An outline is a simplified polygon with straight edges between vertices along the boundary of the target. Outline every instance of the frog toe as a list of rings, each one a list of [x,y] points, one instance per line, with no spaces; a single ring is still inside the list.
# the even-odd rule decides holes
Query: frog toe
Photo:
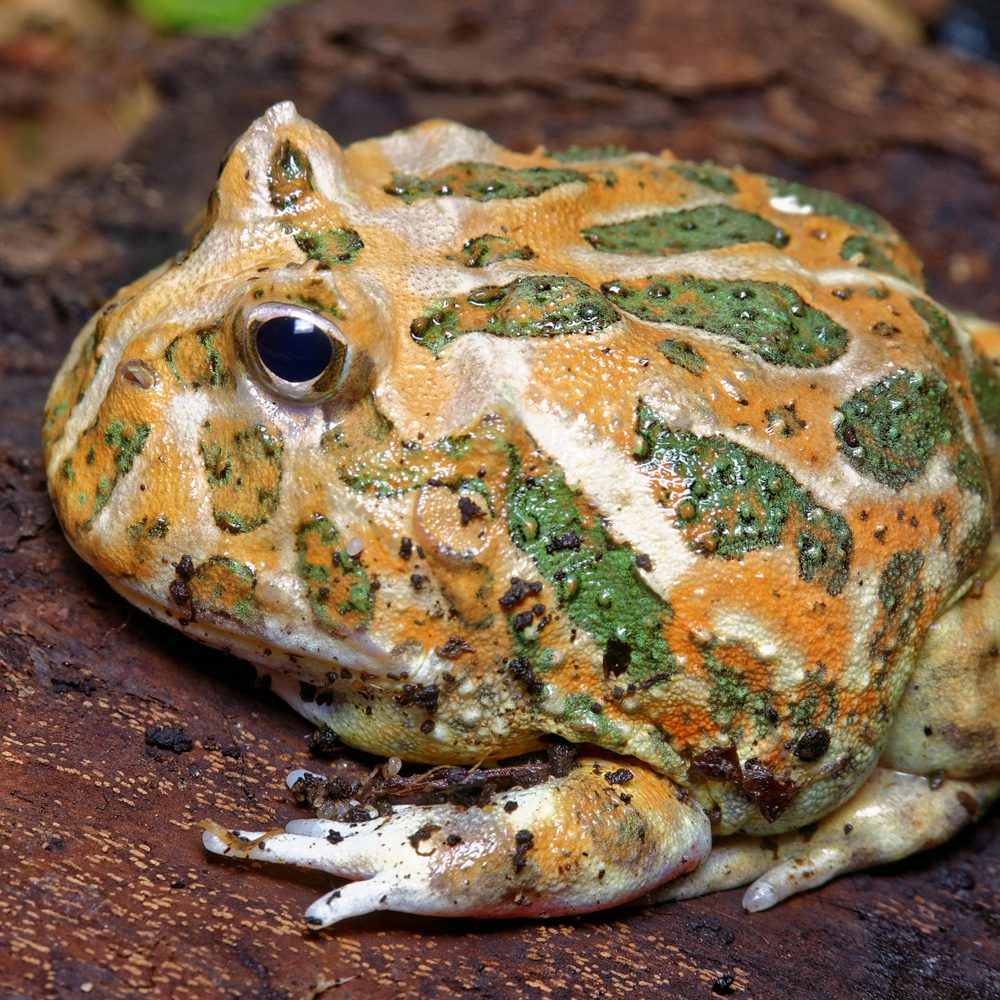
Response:
[[[604,759],[584,759],[566,775],[533,786],[496,794],[486,806],[439,805],[407,806],[387,816],[352,824],[317,819],[295,821],[284,831],[248,833],[206,824],[205,847],[214,853],[308,867],[353,880],[321,897],[306,912],[306,922],[316,929],[359,914],[385,909],[419,914],[492,917],[549,916],[601,909],[630,900],[695,867],[711,848],[710,823],[703,809],[668,779],[641,766],[613,767]]]

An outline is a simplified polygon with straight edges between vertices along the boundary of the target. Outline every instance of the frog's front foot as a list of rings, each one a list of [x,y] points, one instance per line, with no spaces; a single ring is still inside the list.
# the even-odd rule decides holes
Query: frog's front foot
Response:
[[[603,759],[585,758],[566,775],[534,786],[496,794],[486,806],[400,806],[390,815],[357,824],[316,819],[293,821],[285,832],[251,833],[208,825],[203,839],[207,849],[222,855],[293,864],[355,880],[324,895],[309,907],[304,918],[311,927],[324,927],[351,916],[384,909],[420,914],[492,917],[548,916],[597,910],[628,901],[696,867],[711,847],[710,823],[704,811],[673,782],[639,765],[614,767]]]

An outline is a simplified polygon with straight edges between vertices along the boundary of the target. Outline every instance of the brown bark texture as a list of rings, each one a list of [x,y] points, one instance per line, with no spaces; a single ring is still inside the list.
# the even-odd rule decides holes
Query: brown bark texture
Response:
[[[74,174],[0,211],[0,997],[207,997],[645,997],[1000,997],[1000,815],[996,810],[939,849],[895,865],[845,878],[760,915],[744,915],[738,891],[654,909],[629,909],[547,922],[432,920],[385,913],[355,920],[320,935],[305,934],[298,916],[327,878],[215,861],[203,853],[195,823],[205,816],[261,828],[299,815],[284,789],[284,773],[309,764],[306,723],[250,683],[247,668],[134,612],[75,557],[58,530],[46,496],[39,446],[40,411],[50,379],[77,328],[116,288],[184,246],[228,144],[269,104],[289,97],[344,144],[432,117],[456,118],[515,148],[616,144],[744,165],[838,191],[877,209],[908,235],[925,261],[933,291],[950,305],[1000,320],[1000,70],[933,50],[898,48],[815,0],[565,0],[456,4],[443,0],[331,0],[287,7],[242,37],[154,39],[134,54],[154,86],[160,110],[118,163]],[[149,726],[182,727],[194,746],[182,754],[146,744]]]

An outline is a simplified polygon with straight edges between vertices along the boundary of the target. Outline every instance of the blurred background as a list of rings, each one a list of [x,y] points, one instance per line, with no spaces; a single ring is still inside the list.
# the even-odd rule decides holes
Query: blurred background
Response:
[[[0,5],[0,199],[12,199],[27,189],[43,186],[64,173],[89,165],[117,160],[131,138],[156,114],[160,96],[154,67],[158,50],[168,50],[171,36],[225,36],[249,30],[270,11],[297,0],[1,0]],[[942,47],[966,57],[1000,61],[1000,0],[822,0],[879,35],[905,46]],[[487,11],[498,5],[478,4],[467,9]]]

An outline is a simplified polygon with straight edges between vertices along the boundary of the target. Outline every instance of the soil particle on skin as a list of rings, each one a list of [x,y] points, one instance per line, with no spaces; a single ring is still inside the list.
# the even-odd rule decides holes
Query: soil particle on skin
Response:
[[[512,608],[525,598],[539,593],[542,589],[542,583],[538,581],[526,581],[518,577],[511,577],[510,586],[499,599],[499,603],[503,608],[508,610]]]
[[[512,863],[513,868],[516,873],[521,872],[527,863],[527,854],[534,845],[534,837],[530,830],[519,830],[515,836],[515,841],[517,845]]]

